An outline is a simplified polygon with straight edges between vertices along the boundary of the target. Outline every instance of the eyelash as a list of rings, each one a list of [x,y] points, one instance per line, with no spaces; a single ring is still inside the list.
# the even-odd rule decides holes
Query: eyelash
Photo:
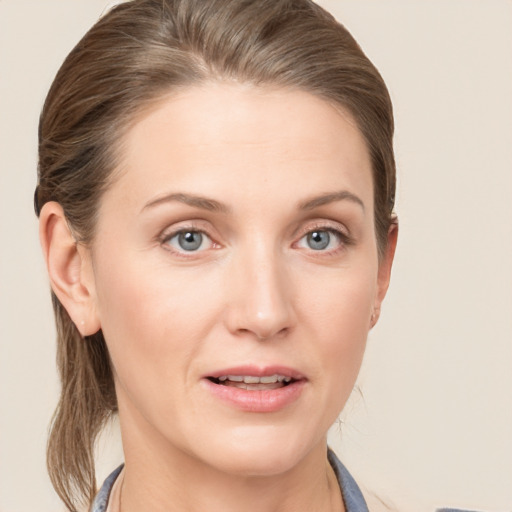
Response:
[[[294,245],[297,244],[313,233],[318,232],[328,233],[335,236],[338,241],[337,247],[329,250],[316,250],[311,248],[307,249],[315,255],[320,257],[325,256],[335,256],[348,247],[354,245],[354,240],[345,232],[340,229],[324,223],[317,223],[319,224],[310,225],[304,230],[302,232],[300,237]]]
[[[302,231],[300,237],[293,243],[293,247],[297,245],[309,235],[316,232],[328,233],[335,236],[338,241],[337,247],[333,249],[328,250],[308,248],[303,248],[310,251],[317,256],[333,256],[354,244],[354,240],[345,232],[332,226],[321,223],[307,226],[308,227]],[[189,251],[176,249],[169,244],[170,241],[181,234],[192,233],[197,233],[207,238],[212,246],[210,249],[216,249],[221,246],[203,229],[197,226],[191,224],[180,227],[170,232],[166,231],[159,235],[158,240],[161,245],[167,250],[182,258],[188,258],[195,257],[196,253],[203,252],[205,250]]]
[[[170,232],[165,230],[158,238],[159,243],[166,249],[179,257],[186,258],[194,257],[195,254],[202,251],[193,251],[179,250],[171,246],[169,243],[172,239],[182,234],[191,233],[197,233],[208,239],[212,245],[211,249],[220,247],[204,229],[194,225],[184,225]]]

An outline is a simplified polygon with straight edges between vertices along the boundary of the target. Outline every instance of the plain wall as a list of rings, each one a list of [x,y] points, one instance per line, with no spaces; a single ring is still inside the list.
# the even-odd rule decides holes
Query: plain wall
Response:
[[[441,504],[495,512],[512,511],[512,1],[506,0],[431,0],[427,2],[398,0],[323,0],[323,4],[346,25],[384,76],[394,101],[396,118],[396,154],[399,174],[398,205],[400,235],[391,288],[379,324],[372,332],[359,382],[361,394],[355,392],[329,440],[360,483],[383,498],[389,498],[400,512],[426,512]],[[44,456],[47,427],[59,393],[54,360],[54,331],[48,283],[40,251],[32,200],[36,179],[37,121],[44,97],[63,58],[111,2],[104,0],[0,0],[0,512],[56,511],[62,509],[46,476]],[[115,429],[101,441],[100,479],[123,459]]]

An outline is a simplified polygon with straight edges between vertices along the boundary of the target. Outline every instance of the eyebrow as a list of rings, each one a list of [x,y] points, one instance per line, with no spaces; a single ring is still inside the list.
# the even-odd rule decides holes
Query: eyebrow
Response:
[[[170,193],[149,202],[143,207],[142,211],[156,206],[170,202],[179,202],[187,205],[208,211],[227,214],[231,213],[231,209],[226,205],[220,202],[210,198],[182,193]],[[323,194],[299,203],[298,210],[309,210],[334,202],[347,200],[357,204],[365,211],[365,207],[363,202],[357,195],[345,190],[336,192]]]
[[[228,213],[231,211],[228,206],[213,199],[182,193],[171,193],[148,202],[142,209],[145,210],[169,202],[180,202],[193,207],[213,212],[224,213]]]
[[[309,210],[334,202],[347,200],[359,205],[365,212],[365,206],[363,202],[359,197],[352,193],[346,190],[342,190],[337,192],[324,194],[305,201],[299,204],[299,209],[304,210]]]

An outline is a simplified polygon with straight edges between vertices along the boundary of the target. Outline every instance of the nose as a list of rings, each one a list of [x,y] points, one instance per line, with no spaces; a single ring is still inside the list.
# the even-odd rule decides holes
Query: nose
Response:
[[[270,249],[251,250],[243,257],[236,258],[229,271],[230,275],[227,282],[229,300],[227,305],[226,318],[228,330],[238,336],[251,336],[259,340],[266,340],[286,335],[293,327],[295,318],[292,298],[293,296],[292,283],[289,278],[285,263],[275,252]]]

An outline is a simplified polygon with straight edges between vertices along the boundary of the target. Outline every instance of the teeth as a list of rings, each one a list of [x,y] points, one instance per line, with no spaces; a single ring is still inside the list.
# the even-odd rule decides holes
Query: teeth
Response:
[[[291,377],[286,377],[282,375],[275,374],[270,376],[264,376],[260,377],[254,376],[226,375],[218,377],[219,382],[224,382],[228,380],[232,382],[242,383],[249,384],[273,384],[278,382],[281,383],[283,382],[288,383],[292,381]]]

